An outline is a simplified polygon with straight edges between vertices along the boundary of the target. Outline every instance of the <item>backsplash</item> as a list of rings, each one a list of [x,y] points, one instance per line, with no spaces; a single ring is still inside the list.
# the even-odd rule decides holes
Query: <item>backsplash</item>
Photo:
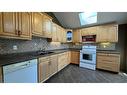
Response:
[[[19,40],[9,39],[0,39],[0,54],[3,54],[16,53],[24,52],[35,51],[42,49],[50,50],[57,49],[65,49],[69,48],[69,45],[67,44],[61,44],[58,42],[47,42],[47,39],[43,38],[38,38],[34,37],[32,40],[28,41]],[[17,50],[13,50],[13,46],[17,46]]]
[[[72,44],[71,43],[70,48],[74,48],[81,49],[82,47],[82,45],[93,45],[97,46],[97,50],[116,50],[116,44],[114,43],[96,43],[98,44],[94,43],[89,43],[87,44]]]

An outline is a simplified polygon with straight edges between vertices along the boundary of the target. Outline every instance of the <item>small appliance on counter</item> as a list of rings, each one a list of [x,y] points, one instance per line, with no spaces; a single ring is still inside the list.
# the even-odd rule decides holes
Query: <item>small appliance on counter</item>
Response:
[[[72,42],[72,30],[70,29],[65,30],[67,31],[66,38],[67,36],[67,42]]]
[[[80,67],[86,68],[94,70],[96,70],[96,46],[89,45],[87,46],[82,46],[82,50],[80,50]]]
[[[85,35],[87,36],[82,36],[82,42],[85,43],[92,43],[96,42],[96,35]]]

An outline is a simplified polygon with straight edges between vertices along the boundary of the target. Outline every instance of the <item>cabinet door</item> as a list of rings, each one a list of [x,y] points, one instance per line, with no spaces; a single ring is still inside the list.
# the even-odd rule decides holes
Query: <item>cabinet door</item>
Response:
[[[58,42],[61,42],[62,40],[62,34],[60,26],[57,26],[57,38]]]
[[[58,65],[58,60],[57,55],[52,55],[50,58],[50,70],[49,68],[50,72],[50,76],[51,75],[55,74],[58,70],[57,71]]]
[[[2,19],[2,12],[0,12],[0,33],[1,35],[3,31],[3,27],[2,22],[3,24]]]
[[[68,51],[68,64],[72,63],[71,62],[71,53],[72,52]]]
[[[19,30],[21,33],[20,37],[27,38],[25,39],[30,39],[31,37],[31,13],[25,12],[21,12],[23,13],[19,13]]]
[[[71,63],[75,64],[79,64],[79,62],[80,52],[76,51],[71,51]]]
[[[33,35],[38,36],[42,36],[43,34],[42,28],[43,24],[42,21],[43,23],[42,18],[42,14],[40,13],[32,13],[32,21],[33,19],[32,23],[32,27]]]
[[[73,31],[73,42],[77,42],[75,43],[80,42],[82,41],[81,37],[82,38],[81,34],[81,30],[79,29],[77,29]]]
[[[53,23],[52,26],[52,41],[57,42],[57,25]]]
[[[99,26],[98,29],[97,38],[97,42],[107,42],[108,40],[108,27],[104,25],[103,26]]]
[[[108,27],[108,34],[109,42],[118,42],[118,25],[112,25]]]
[[[43,28],[44,36],[48,38],[51,38],[52,36],[52,20],[48,17],[45,15],[43,17]]]
[[[0,82],[1,84],[3,79],[2,78],[2,67],[0,67]]]
[[[51,61],[42,59],[40,60],[39,61],[39,82],[42,82],[47,79],[50,75],[49,70],[49,66],[50,62]]]
[[[62,37],[61,35],[62,41],[63,42],[65,43],[66,41],[66,33],[65,29],[62,28],[62,32],[61,30],[62,34]]]
[[[3,31],[1,32],[0,33],[2,36],[10,36],[8,37],[13,36],[13,37],[18,36],[16,34],[18,29],[16,28],[18,28],[17,25],[16,21],[17,17],[17,13],[11,12],[4,12],[2,13],[3,25]]]

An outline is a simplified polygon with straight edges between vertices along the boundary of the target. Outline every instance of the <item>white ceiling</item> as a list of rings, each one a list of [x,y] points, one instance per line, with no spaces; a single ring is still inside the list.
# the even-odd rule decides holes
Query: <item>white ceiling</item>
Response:
[[[86,26],[81,26],[80,23],[78,14],[80,13],[78,12],[53,12],[56,17],[59,21],[63,27],[68,28],[75,28],[84,27]],[[96,24],[90,24],[92,25],[103,24],[104,23],[117,22],[119,24],[123,24],[127,23],[127,12],[98,12],[98,17],[97,18],[98,20]]]

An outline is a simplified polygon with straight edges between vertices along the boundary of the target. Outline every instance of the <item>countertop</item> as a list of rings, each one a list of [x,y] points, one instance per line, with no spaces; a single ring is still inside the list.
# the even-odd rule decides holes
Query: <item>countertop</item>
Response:
[[[52,55],[57,54],[68,51],[80,51],[80,49],[76,49],[70,48],[72,49],[66,49],[52,50],[49,51],[54,52],[52,53],[43,55],[39,55],[38,56],[37,51],[32,52],[18,53],[8,54],[4,55],[0,55],[0,66],[3,66],[12,64],[26,61],[39,58],[40,57],[48,56]]]
[[[97,50],[97,53],[106,53],[110,54],[108,53],[113,54],[119,54],[121,53],[115,50]]]

